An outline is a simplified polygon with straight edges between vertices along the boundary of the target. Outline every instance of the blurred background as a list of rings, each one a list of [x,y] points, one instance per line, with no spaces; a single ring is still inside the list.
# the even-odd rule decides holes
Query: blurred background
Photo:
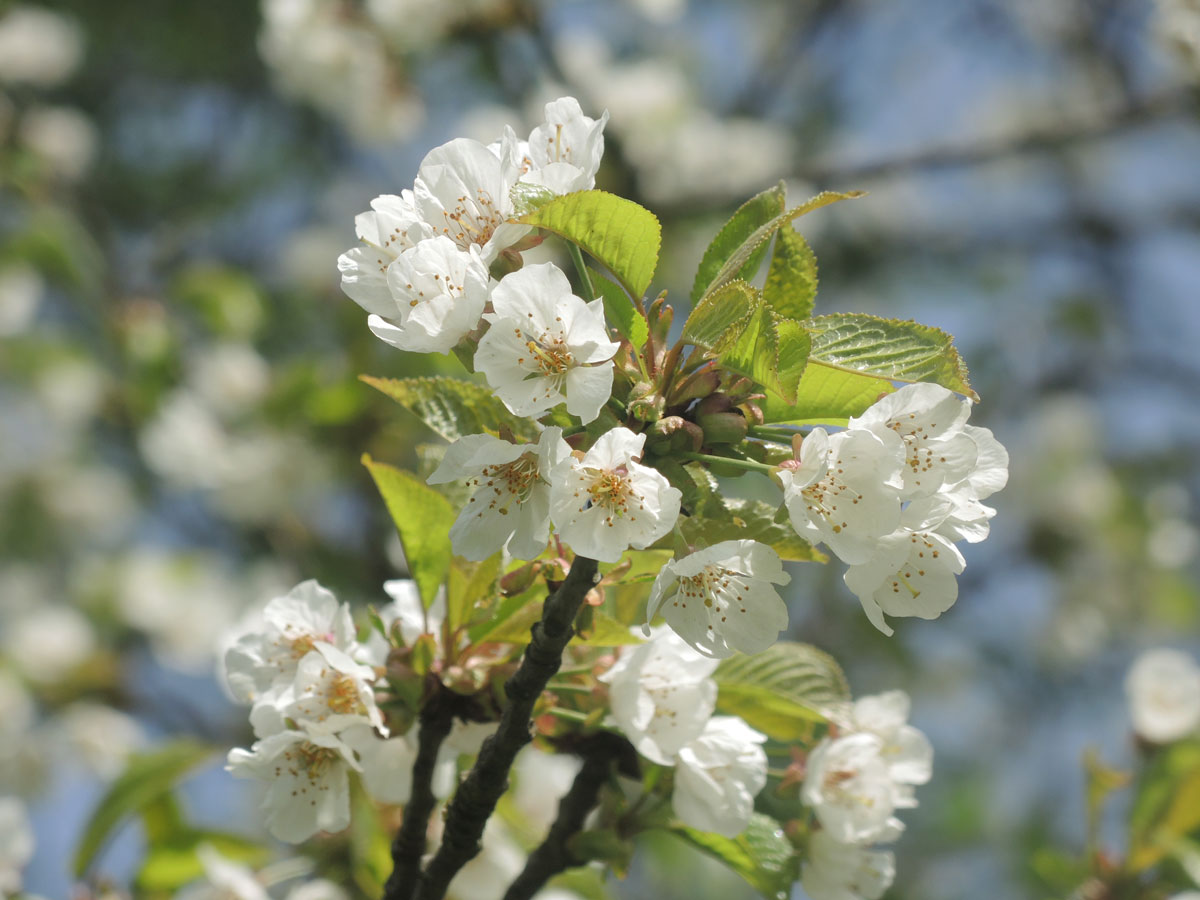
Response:
[[[919,320],[954,333],[983,400],[971,422],[991,427],[1013,455],[990,541],[968,547],[959,603],[936,623],[902,619],[890,640],[872,629],[833,566],[792,567],[791,637],[818,643],[841,659],[856,695],[903,687],[936,749],[935,776],[906,818],[892,898],[1021,898],[1052,893],[1050,846],[1078,854],[1085,844],[1084,749],[1120,767],[1135,757],[1121,681],[1139,650],[1164,644],[1199,654],[1196,508],[1200,482],[1200,6],[1183,0],[542,0],[114,0],[0,4],[0,791],[27,804],[38,842],[24,884],[46,898],[68,897],[67,862],[91,807],[130,753],[185,734],[226,746],[248,743],[245,711],[226,702],[212,675],[219,640],[252,608],[310,576],[357,605],[384,602],[380,583],[401,573],[397,545],[359,454],[407,464],[431,434],[355,377],[462,371],[452,358],[401,355],[369,335],[362,311],[339,292],[335,257],[354,243],[353,218],[375,196],[409,187],[426,150],[457,135],[492,141],[507,122],[526,134],[548,99],[571,93],[589,114],[611,113],[599,186],[639,200],[662,218],[666,248],[655,286],[684,302],[702,248],[738,203],[784,176],[794,197],[824,189],[868,189],[870,197],[824,210],[799,222],[822,265],[818,312],[855,311]],[[750,897],[750,890],[658,841],[614,896]],[[261,834],[252,794],[213,764],[184,787],[192,818]],[[142,837],[133,826],[103,856],[97,871],[121,886],[137,871]],[[1125,810],[1115,803],[1100,836],[1119,847]]]

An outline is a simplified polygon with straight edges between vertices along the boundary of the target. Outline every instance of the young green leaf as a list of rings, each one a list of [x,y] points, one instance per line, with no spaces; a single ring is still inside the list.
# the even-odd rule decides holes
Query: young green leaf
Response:
[[[129,818],[140,813],[170,791],[192,769],[213,757],[214,747],[191,740],[176,740],[152,752],[133,756],[124,772],[111,784],[93,811],[85,827],[74,854],[72,872],[76,878],[81,877],[116,830]]]
[[[797,385],[795,405],[770,396],[761,404],[765,423],[795,425],[845,425],[850,417],[860,415],[882,396],[895,390],[891,382],[885,378],[831,367],[817,362],[810,353],[809,362]]]
[[[811,362],[851,371],[869,374],[895,381],[912,382],[933,382],[978,401],[978,396],[970,386],[965,363],[954,346],[952,336],[939,329],[914,322],[888,319],[862,314],[836,314],[814,318],[805,323],[812,336]]]
[[[771,900],[783,900],[789,895],[791,886],[798,876],[798,860],[778,821],[761,813],[755,813],[746,829],[738,837],[730,838],[681,826],[673,827],[672,832],[694,846],[717,859],[739,874],[756,890]]]
[[[764,299],[768,307],[782,317],[792,319],[804,319],[811,316],[818,285],[817,263],[815,255],[803,237],[790,224],[780,228],[776,235],[775,244],[763,292]]]
[[[389,465],[376,462],[365,453],[361,459],[373,478],[397,529],[410,572],[417,585],[423,605],[427,609],[432,605],[438,590],[446,581],[452,556],[449,530],[456,517],[456,511],[442,495],[409,473]]]
[[[501,554],[498,552],[482,562],[474,563],[458,558],[453,560],[450,570],[447,591],[447,624],[451,632],[476,619],[478,609],[490,607],[500,592],[498,581],[501,570]]]
[[[593,285],[603,299],[606,320],[635,348],[640,349],[644,346],[649,333],[648,325],[645,317],[634,307],[629,298],[621,288],[609,279],[589,267],[589,275]],[[583,298],[589,301],[594,298]]]
[[[731,282],[710,294],[694,306],[684,325],[681,339],[686,343],[711,351],[716,351],[724,347],[745,328],[747,323],[761,305],[757,290],[751,285],[741,280]]]
[[[808,333],[799,322],[779,317],[765,305],[761,305],[745,323],[745,327],[723,348],[718,357],[723,367],[747,376],[787,403],[796,403],[797,389],[809,357],[810,341]]]
[[[771,221],[785,211],[785,185],[780,183],[754,196],[740,207],[721,229],[705,251],[698,268],[691,293],[691,299],[693,306],[704,296],[726,260],[761,226]],[[752,253],[735,277],[745,280],[752,279],[759,266],[766,249],[764,244],[757,253]]]
[[[796,403],[796,391],[809,355],[809,336],[800,323],[779,317],[765,305],[759,292],[744,281],[734,281],[722,287],[697,304],[685,323],[682,340],[707,350],[718,359],[723,367],[747,376],[788,403]]]
[[[632,201],[605,192],[592,190],[577,192],[556,198],[515,220],[556,234],[578,246],[607,268],[632,297],[642,298],[648,288],[656,268],[661,244],[661,226],[654,214]]]
[[[780,641],[761,653],[750,656],[737,654],[723,661],[713,675],[718,685],[718,708],[741,716],[749,724],[780,740],[792,740],[794,736],[780,716],[789,710],[781,701],[794,705],[795,714],[809,720],[821,721],[840,716],[850,703],[850,692],[841,667],[830,655],[808,644]]]
[[[1147,768],[1140,780],[1130,819],[1130,849],[1125,868],[1131,873],[1137,873],[1156,864],[1175,848],[1179,840],[1200,828],[1200,741],[1191,740],[1179,742],[1162,750]]]
[[[450,442],[469,434],[487,433],[498,435],[501,428],[506,428],[519,440],[536,441],[540,431],[531,420],[513,415],[489,388],[470,382],[442,376],[395,379],[362,375],[360,380],[382,392],[418,417],[431,429]]]
[[[842,192],[834,192],[826,191],[811,198],[802,205],[784,212],[755,229],[726,260],[703,294],[705,297],[738,278],[746,265],[758,254],[764,252],[763,248],[779,229],[799,217],[820,208],[845,199],[853,199],[864,195],[862,191]]]

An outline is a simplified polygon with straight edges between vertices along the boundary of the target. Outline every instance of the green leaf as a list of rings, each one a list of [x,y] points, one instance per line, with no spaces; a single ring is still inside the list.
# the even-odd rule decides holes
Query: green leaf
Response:
[[[769,307],[782,317],[793,319],[805,319],[811,315],[818,286],[817,262],[815,255],[805,240],[792,226],[780,227],[776,236],[774,249],[763,292],[765,301]]]
[[[633,633],[628,625],[598,609],[593,613],[591,625],[586,634],[577,635],[572,641],[577,645],[600,647],[611,647],[644,643],[644,639]]]
[[[1159,751],[1141,778],[1130,818],[1130,852],[1125,864],[1129,873],[1138,873],[1156,864],[1172,851],[1181,838],[1200,828],[1200,741],[1191,740],[1176,743]]]
[[[642,297],[649,286],[657,265],[661,242],[661,226],[654,214],[632,201],[605,192],[592,190],[573,193],[555,199],[515,220],[552,232],[577,245],[607,268],[632,297]]]
[[[760,305],[758,291],[751,285],[741,280],[730,283],[710,294],[695,305],[684,324],[681,341],[711,351],[716,351],[727,345],[732,337],[741,332]]]
[[[812,336],[811,362],[902,382],[932,382],[977,400],[979,396],[970,388],[966,366],[953,344],[953,337],[939,329],[914,322],[888,319],[862,314],[838,314],[813,318],[806,323]]]
[[[781,183],[756,195],[740,207],[721,229],[705,251],[698,268],[691,293],[691,300],[694,306],[706,293],[727,259],[760,227],[771,221],[785,211],[785,185]],[[745,280],[751,279],[761,263],[766,248],[764,244],[757,253],[752,254],[735,277]]]
[[[529,418],[513,416],[490,388],[459,379],[444,377],[428,377],[393,379],[362,375],[360,379],[397,402],[421,419],[428,427],[450,442],[469,434],[488,433],[496,436],[505,427],[518,440],[537,441],[539,430]]]
[[[811,645],[781,640],[762,653],[751,656],[737,654],[723,661],[713,675],[718,684],[718,709],[739,715],[750,725],[781,741],[794,740],[797,732],[808,732],[808,722],[829,720],[843,714],[850,701],[850,692],[841,668],[830,655]]]
[[[615,829],[594,829],[576,833],[567,840],[567,849],[575,864],[581,864],[595,860],[605,863],[621,878],[627,875],[634,851],[634,844],[630,839],[620,836]]]
[[[779,823],[771,817],[755,812],[746,829],[738,836],[730,838],[681,826],[675,827],[672,832],[699,849],[724,863],[744,878],[752,887],[771,900],[784,900],[789,895],[791,886],[798,876],[798,860]]]
[[[810,345],[809,335],[799,322],[778,317],[771,309],[763,305],[749,319],[741,332],[719,355],[719,362],[726,368],[747,376],[787,403],[796,403],[798,385],[808,360]]]
[[[490,607],[499,593],[498,581],[501,569],[501,554],[498,552],[486,560],[476,563],[457,558],[453,562],[450,570],[447,593],[447,624],[451,632],[475,619],[477,611]]]
[[[452,557],[449,530],[456,518],[456,511],[442,495],[409,473],[389,465],[376,462],[365,453],[361,459],[373,478],[397,529],[411,575],[416,583],[425,609],[431,606],[439,589],[446,581]]]
[[[790,404],[797,401],[796,391],[809,355],[809,337],[802,324],[779,317],[765,305],[759,292],[744,281],[734,281],[722,287],[697,304],[685,323],[682,340],[706,350],[717,358],[724,367],[747,376]]]
[[[894,391],[895,387],[889,380],[876,376],[833,368],[819,363],[811,356],[797,386],[796,403],[791,405],[770,395],[761,404],[765,423],[796,425],[845,425],[850,417],[860,415],[883,395]]]
[[[589,276],[594,288],[598,291],[603,300],[606,319],[633,347],[640,349],[645,345],[649,332],[647,320],[634,306],[624,291],[616,284],[593,269],[589,267]]]
[[[168,845],[153,846],[148,850],[144,861],[135,879],[139,897],[142,892],[174,892],[186,884],[204,875],[204,867],[196,851],[202,844],[210,844],[223,858],[255,867],[267,863],[271,853],[265,848],[248,839],[228,833],[195,829],[179,840]]]
[[[703,296],[707,296],[718,289],[740,277],[744,267],[758,254],[764,252],[765,246],[778,230],[795,219],[810,212],[841,200],[857,198],[864,195],[862,191],[844,192],[830,192],[826,191],[813,197],[800,206],[784,212],[755,229],[727,259],[710,283]]]
[[[151,753],[133,755],[125,770],[109,787],[90,816],[76,849],[72,866],[74,877],[81,877],[112,835],[128,818],[138,814],[170,791],[187,772],[214,756],[214,747],[191,740],[177,740]]]

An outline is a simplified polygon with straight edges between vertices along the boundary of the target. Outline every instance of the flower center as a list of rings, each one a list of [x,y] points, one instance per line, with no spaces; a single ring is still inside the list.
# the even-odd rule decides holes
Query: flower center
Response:
[[[624,516],[628,513],[631,500],[639,500],[643,499],[634,493],[625,467],[621,466],[612,470],[588,470],[592,481],[587,488],[591,504],[606,509],[610,516]]]
[[[565,374],[574,364],[574,360],[570,350],[562,337],[551,338],[544,333],[538,341],[528,340],[526,345],[532,356],[531,362],[543,376],[559,376]]]
[[[444,213],[446,224],[442,232],[452,238],[462,249],[467,250],[472,244],[485,245],[491,238],[497,227],[505,221],[505,217],[496,207],[491,195],[483,189],[477,189],[477,195],[473,200],[464,195],[457,198],[457,204],[454,209]]]
[[[327,705],[334,714],[351,714],[360,711],[360,702],[358,686],[354,678],[347,674],[340,674],[331,681],[327,689]]]
[[[849,503],[856,506],[863,496],[852,489],[837,476],[843,473],[842,460],[838,459],[833,467],[821,478],[800,491],[806,502],[806,508],[809,513],[825,519],[835,534],[848,527],[848,522],[838,514],[839,504]]]
[[[484,489],[491,489],[492,495],[489,500],[488,509],[495,509],[503,515],[509,514],[508,503],[514,498],[518,504],[527,501],[533,490],[541,480],[536,453],[526,452],[513,461],[483,467],[479,477],[473,482]]]
[[[339,754],[333,749],[318,746],[309,742],[305,742],[297,747],[297,752],[300,764],[310,781],[316,781],[337,759]]]

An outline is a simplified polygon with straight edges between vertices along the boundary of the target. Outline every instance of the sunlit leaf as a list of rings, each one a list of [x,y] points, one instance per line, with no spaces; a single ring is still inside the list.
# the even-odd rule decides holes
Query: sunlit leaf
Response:
[[[742,877],[756,890],[771,900],[783,900],[789,895],[791,886],[798,876],[798,862],[794,849],[777,821],[760,813],[754,813],[746,830],[736,837],[730,838],[681,826],[674,828],[672,832],[709,855],[719,860]]]
[[[755,196],[742,205],[724,225],[707,248],[698,267],[691,293],[691,300],[694,306],[706,293],[727,259],[758,229],[783,213],[785,208],[785,188],[782,182]],[[750,280],[758,268],[766,251],[765,242],[757,252],[751,254],[736,275],[737,279]]]
[[[361,459],[373,478],[397,529],[412,578],[416,583],[425,609],[432,605],[438,590],[446,581],[452,556],[449,530],[456,518],[456,511],[442,495],[408,472],[373,460],[365,453]]]
[[[363,375],[361,380],[394,400],[414,414],[431,429],[450,442],[469,434],[489,433],[497,436],[503,427],[519,440],[536,441],[540,430],[531,419],[512,415],[490,388],[466,381],[449,377],[381,378]]]

